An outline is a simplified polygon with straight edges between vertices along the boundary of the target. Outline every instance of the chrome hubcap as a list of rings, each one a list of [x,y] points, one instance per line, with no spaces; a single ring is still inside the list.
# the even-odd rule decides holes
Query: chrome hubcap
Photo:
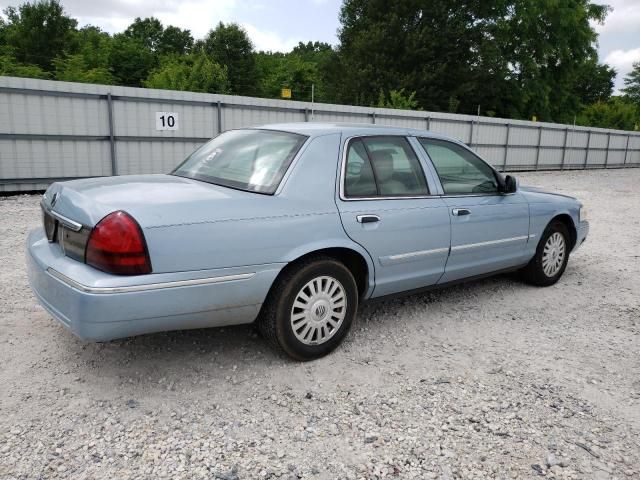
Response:
[[[291,324],[294,334],[299,341],[308,345],[318,345],[326,342],[338,331],[346,315],[347,301],[344,288],[340,282],[334,278],[327,276],[321,276],[310,281],[297,293],[291,312]]]
[[[547,240],[544,247],[542,258],[542,265],[543,271],[547,277],[553,277],[559,272],[563,264],[566,252],[566,247],[565,240],[562,234],[558,232],[554,232]]]

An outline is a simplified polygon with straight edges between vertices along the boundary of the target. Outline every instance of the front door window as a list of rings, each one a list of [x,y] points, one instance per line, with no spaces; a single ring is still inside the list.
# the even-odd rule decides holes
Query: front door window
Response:
[[[498,181],[494,170],[481,159],[465,148],[452,142],[435,139],[420,138],[419,141],[430,157],[440,179],[445,194],[450,195],[473,194],[498,194]]]

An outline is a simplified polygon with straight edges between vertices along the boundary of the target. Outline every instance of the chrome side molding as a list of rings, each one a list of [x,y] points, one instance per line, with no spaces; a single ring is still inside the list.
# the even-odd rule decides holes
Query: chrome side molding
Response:
[[[461,245],[457,246],[451,246],[451,252],[456,251],[476,248],[486,246],[496,245],[515,242],[519,241],[528,240],[529,234],[524,236],[520,236],[488,241]]]
[[[449,252],[449,247],[442,247],[444,248],[439,248],[428,250],[418,251],[401,254],[394,255],[387,257],[390,260],[398,260],[415,257],[427,256],[436,254],[447,253]]]

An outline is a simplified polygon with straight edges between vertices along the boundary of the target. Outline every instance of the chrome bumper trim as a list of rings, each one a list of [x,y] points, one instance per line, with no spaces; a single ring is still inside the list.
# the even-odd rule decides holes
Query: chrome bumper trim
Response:
[[[125,293],[155,290],[169,288],[193,286],[203,285],[251,279],[256,273],[247,273],[188,280],[184,280],[128,286],[114,287],[92,287],[84,285],[49,267],[47,271],[50,275],[73,288],[86,293],[97,294],[106,294]]]

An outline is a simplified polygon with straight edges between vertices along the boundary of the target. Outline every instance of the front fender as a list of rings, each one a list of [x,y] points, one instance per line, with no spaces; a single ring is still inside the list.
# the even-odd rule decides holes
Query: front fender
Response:
[[[531,241],[529,247],[531,256],[534,254],[540,238],[545,229],[552,219],[561,216],[570,219],[573,239],[575,242],[577,235],[579,222],[579,213],[580,205],[578,201],[563,197],[556,196],[554,199],[546,201],[530,201],[529,205],[530,219],[530,225],[529,232]]]

